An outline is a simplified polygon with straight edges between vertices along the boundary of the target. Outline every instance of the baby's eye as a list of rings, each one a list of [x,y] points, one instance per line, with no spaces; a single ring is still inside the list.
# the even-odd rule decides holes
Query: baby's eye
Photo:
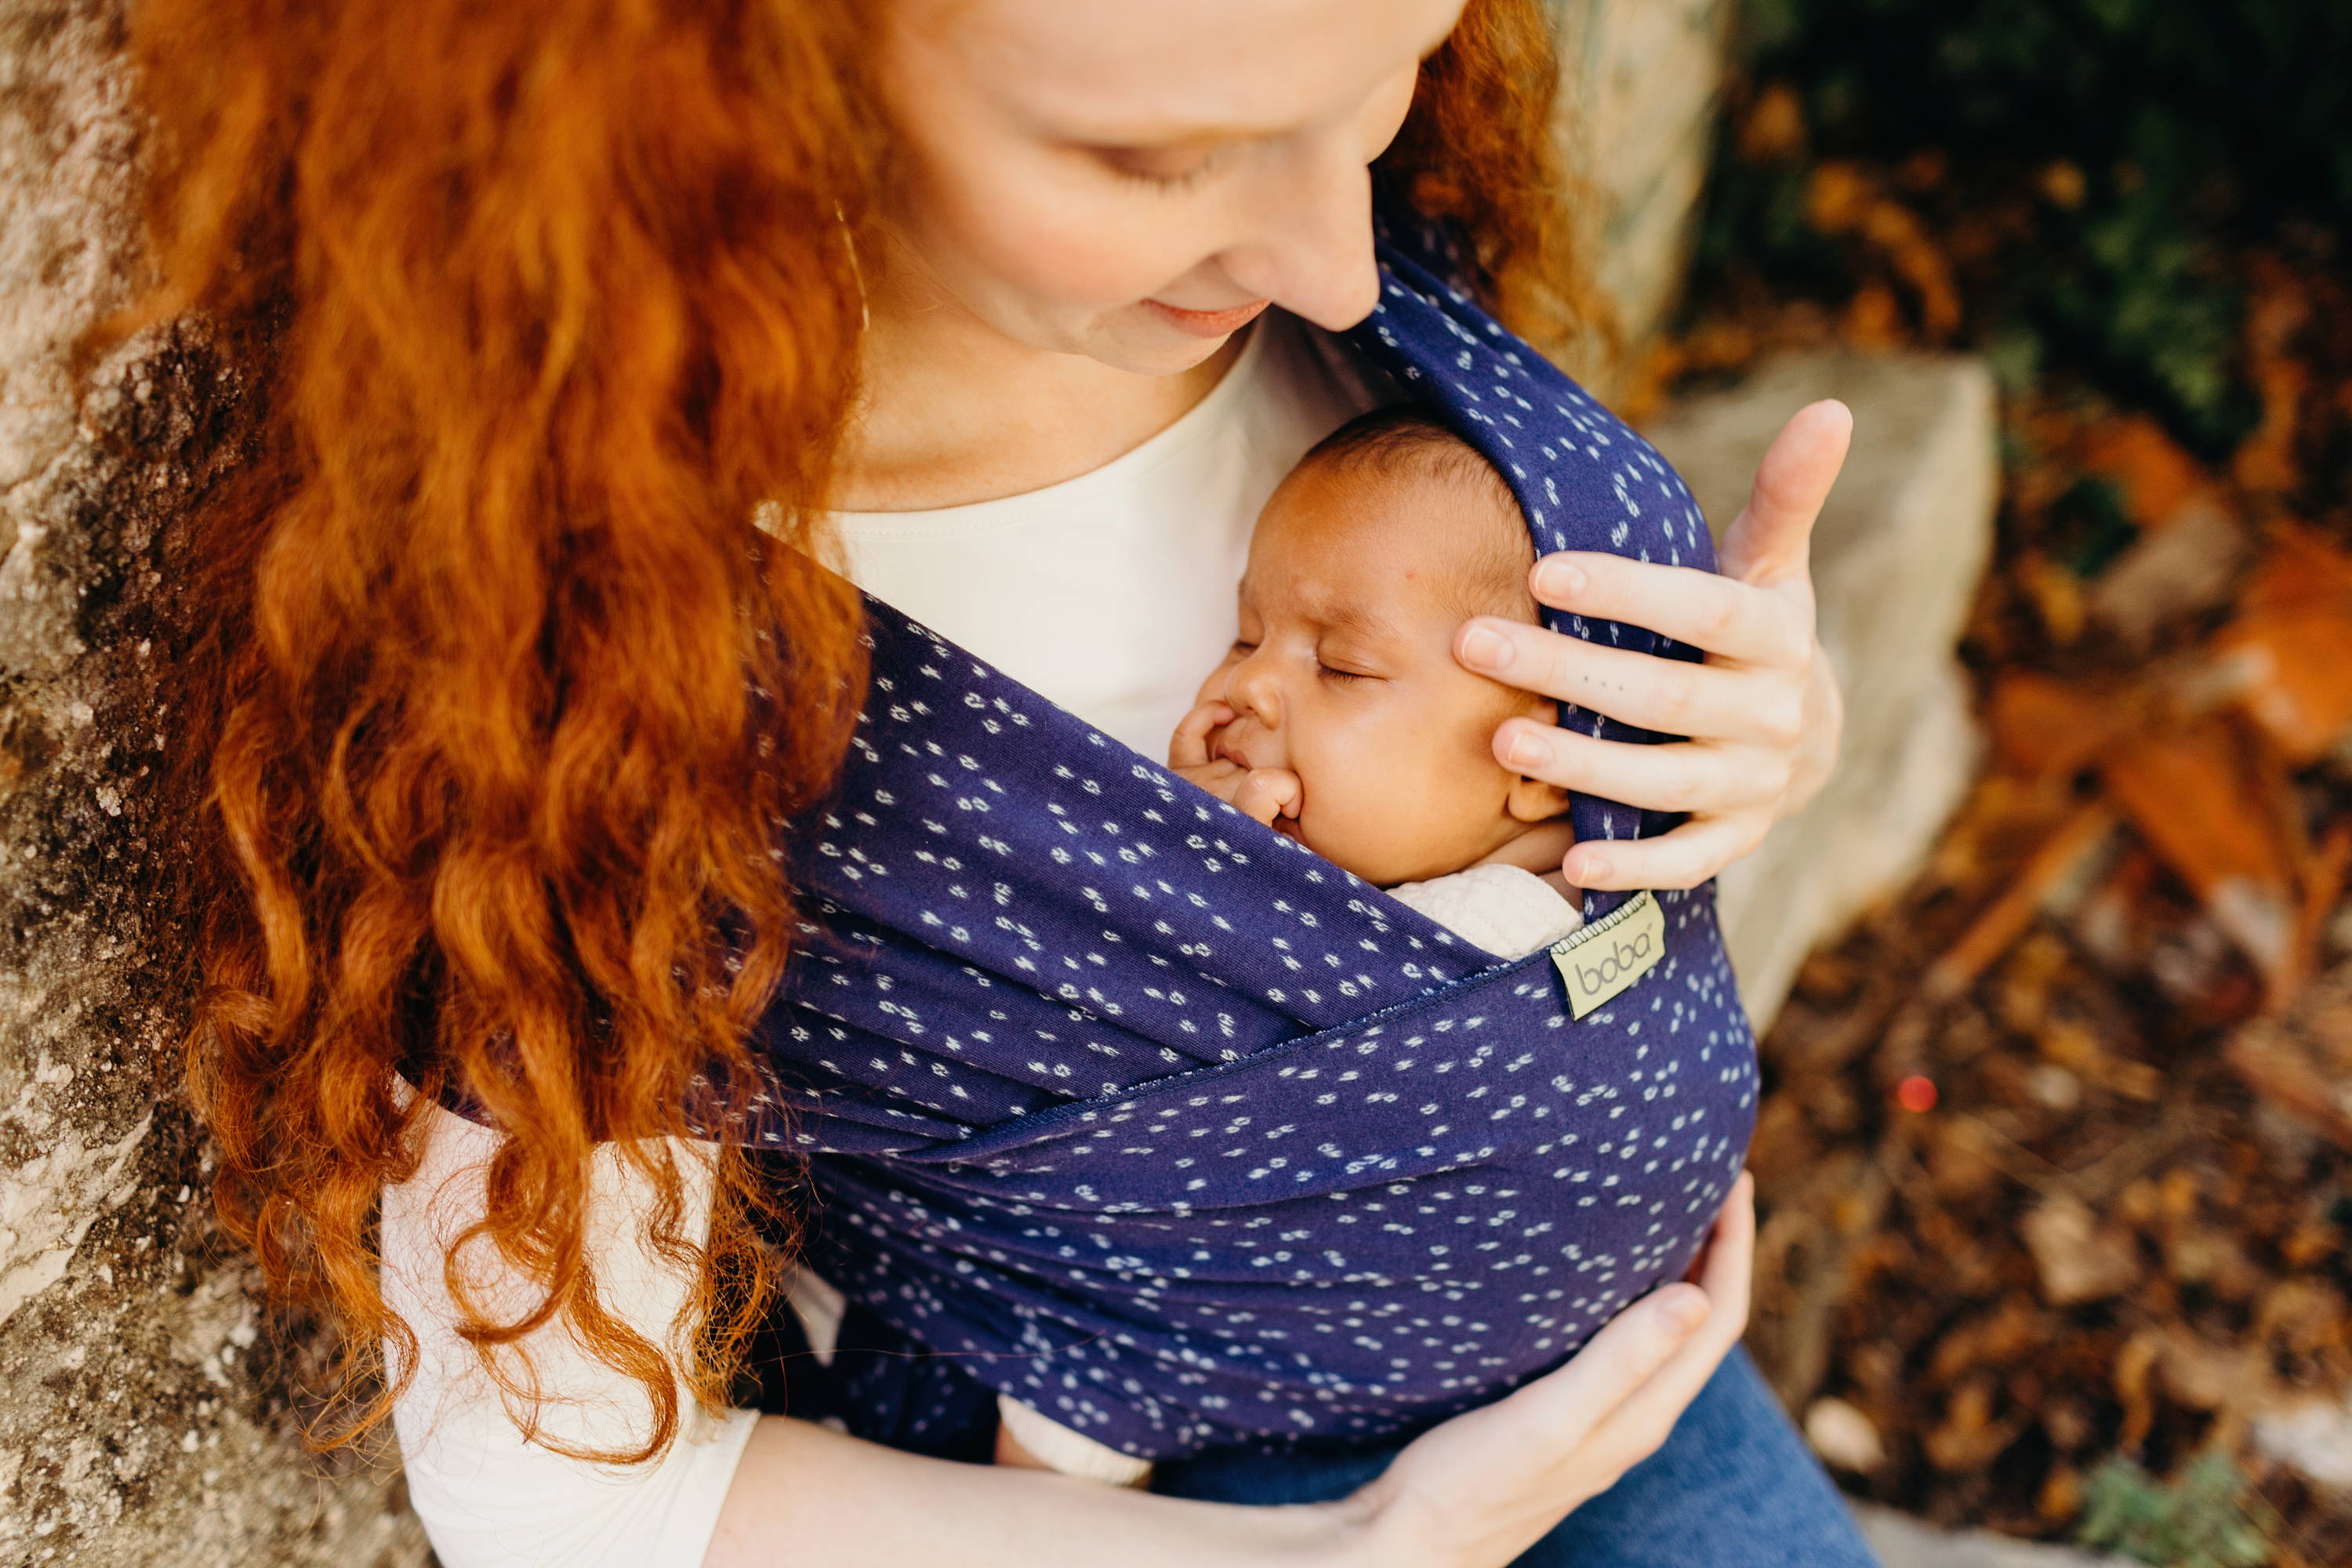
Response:
[[[1244,638],[1236,638],[1231,646],[1229,652],[1232,657],[1245,657],[1255,650],[1257,644]]]
[[[1365,681],[1377,679],[1362,672],[1348,670],[1318,662],[1318,671],[1323,678],[1343,683]]]

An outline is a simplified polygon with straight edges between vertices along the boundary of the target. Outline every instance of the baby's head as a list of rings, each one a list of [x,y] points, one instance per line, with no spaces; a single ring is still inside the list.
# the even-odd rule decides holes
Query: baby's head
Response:
[[[1463,870],[1565,811],[1564,791],[1505,769],[1492,751],[1496,727],[1516,713],[1552,721],[1550,702],[1465,671],[1451,652],[1461,622],[1477,614],[1538,620],[1528,581],[1535,554],[1517,502],[1499,474],[1470,446],[1441,423],[1405,405],[1360,416],[1311,450],[1270,498],[1257,522],[1239,596],[1239,635],[1232,651],[1202,686],[1200,701],[1223,700],[1236,716],[1211,737],[1212,752],[1243,767],[1287,769],[1300,779],[1298,815],[1277,825],[1323,857],[1380,886]]]

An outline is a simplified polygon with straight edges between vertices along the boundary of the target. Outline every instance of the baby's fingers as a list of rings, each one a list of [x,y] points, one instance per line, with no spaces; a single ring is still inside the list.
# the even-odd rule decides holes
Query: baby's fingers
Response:
[[[1170,766],[1180,769],[1205,766],[1209,763],[1208,738],[1213,731],[1234,719],[1234,710],[1223,701],[1212,700],[1196,705],[1180,722],[1171,738],[1169,758]]]
[[[1286,769],[1253,769],[1244,778],[1234,799],[1234,806],[1259,822],[1271,827],[1278,816],[1297,816],[1302,791],[1298,776]]]

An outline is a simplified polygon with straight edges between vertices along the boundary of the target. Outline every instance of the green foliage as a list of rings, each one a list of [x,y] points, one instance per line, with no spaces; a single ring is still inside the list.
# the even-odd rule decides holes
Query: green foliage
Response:
[[[2273,1557],[2264,1534],[2246,1510],[2250,1492],[2244,1478],[2226,1453],[2208,1452],[2189,1464],[2177,1481],[2167,1485],[2127,1458],[2111,1458],[2086,1479],[2077,1537],[2086,1546],[2120,1554],[2158,1568],[2260,1568]]]
[[[2007,195],[2032,214],[2032,228],[1963,279],[1978,341],[2083,372],[2111,392],[2165,411],[2183,437],[2210,451],[2231,446],[2252,415],[2231,365],[2241,301],[2213,264],[2218,247],[2272,237],[2287,226],[2337,231],[2352,205],[2352,4],[2322,0],[1746,0],[1742,50],[1751,82],[1789,84],[1801,96],[1812,159],[1853,159],[1889,168],[1921,152],[1948,159],[1955,186],[1942,199],[1987,205]],[[1701,246],[1706,268],[1759,270],[1776,289],[1835,298],[1852,266],[1848,251],[1806,227],[1802,166],[1725,158]],[[2080,174],[2075,200],[2037,199],[2035,181],[2060,163]]]

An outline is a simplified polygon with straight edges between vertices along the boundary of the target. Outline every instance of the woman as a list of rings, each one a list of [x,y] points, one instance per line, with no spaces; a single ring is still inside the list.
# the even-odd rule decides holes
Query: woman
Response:
[[[446,1562],[753,1563],[790,1549],[814,1562],[1506,1563],[1538,1539],[1583,1561],[1862,1562],[1825,1487],[1730,1350],[1745,1319],[1751,1219],[1737,1195],[1699,1276],[1630,1308],[1561,1370],[1369,1464],[1270,1484],[1238,1509],[997,1467],[951,1466],[726,1404],[729,1374],[772,1308],[777,1269],[753,1223],[779,1206],[748,1161],[684,1138],[690,1090],[736,1067],[794,931],[771,832],[823,790],[859,689],[855,600],[819,558],[1118,735],[1156,751],[1223,625],[1246,521],[1284,467],[1364,397],[1329,339],[1373,303],[1370,170],[1465,232],[1490,300],[1522,331],[1556,334],[1565,317],[1547,123],[1551,52],[1534,1],[1240,0],[902,0],[878,12],[817,0],[245,5],[147,0],[132,23],[160,133],[154,229],[164,284],[150,312],[201,303],[259,368],[247,464],[209,509],[189,703],[215,711],[213,862],[196,869],[208,989],[190,1043],[191,1083],[222,1152],[218,1203],[279,1290],[320,1295],[346,1329],[359,1390],[381,1342],[393,1375],[349,1430],[396,1415],[415,1496]],[[1818,419],[1783,438],[1726,552],[1728,581],[1587,557],[1547,597],[1687,638],[1714,656],[1695,672],[1499,622],[1465,627],[1464,662],[1532,690],[1697,739],[1630,748],[1515,721],[1495,742],[1511,766],[1579,791],[1691,815],[1664,838],[1578,847],[1565,870],[1592,889],[1698,883],[1816,788],[1836,744],[1837,700],[1812,643],[1803,543],[1843,437]],[[748,933],[731,951],[708,940],[721,900]],[[499,1134],[438,1108],[470,1097]]]

